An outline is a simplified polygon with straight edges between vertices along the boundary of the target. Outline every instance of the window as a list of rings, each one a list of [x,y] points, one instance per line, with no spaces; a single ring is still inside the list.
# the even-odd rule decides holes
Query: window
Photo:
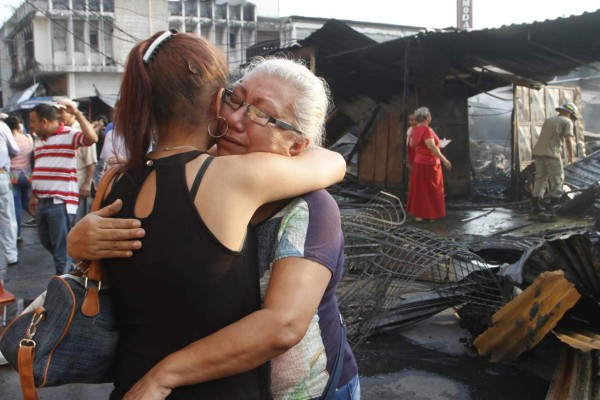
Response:
[[[186,23],[185,26],[185,32],[194,33],[196,32],[196,23]]]
[[[53,43],[53,47],[54,51],[66,51],[67,46],[66,43],[66,21],[62,20],[55,20],[52,24]]]
[[[185,0],[185,15],[191,17],[197,17],[198,8],[198,4],[197,0]]]
[[[169,11],[170,15],[175,16],[182,16],[182,5],[181,0],[169,0],[168,3]]]
[[[72,0],[72,4],[73,10],[85,10],[86,8],[86,0]]]
[[[216,26],[214,27],[215,31],[215,42],[221,49],[226,50],[227,50],[226,36],[225,28],[222,26]]]
[[[114,12],[114,0],[103,0],[103,12]]]
[[[280,35],[278,31],[264,31],[258,30],[257,33],[256,42],[258,43],[266,41],[270,41],[274,43],[278,46],[279,46]]]
[[[114,65],[115,63],[112,58],[113,54],[113,27],[105,25],[104,28],[104,32],[102,32],[104,44],[103,52],[106,58],[107,57],[106,61],[107,65]]]
[[[210,25],[206,25],[198,24],[199,28],[199,35],[204,38],[212,42],[214,42],[215,41],[214,36],[214,30],[212,26]]]
[[[8,42],[8,46],[10,57],[11,62],[12,74],[13,76],[17,74],[19,71],[19,60],[20,58],[17,53],[17,45],[16,47],[14,40],[13,42],[12,40]]]
[[[215,4],[215,13],[214,18],[217,19],[226,19],[227,17],[227,4]]]
[[[231,20],[235,20],[237,21],[241,20],[241,5],[230,5],[229,8],[229,17]]]
[[[89,28],[89,39],[88,41],[92,49],[98,50],[99,46],[99,29],[96,21],[90,21]]]
[[[235,49],[237,44],[237,33],[235,32],[231,32],[229,35],[229,47],[233,49]]]
[[[84,51],[85,45],[83,41],[85,37],[84,34],[84,20],[73,20],[74,48],[75,52],[79,52],[83,53]]]
[[[244,21],[254,21],[255,17],[255,5],[249,3],[244,6],[243,11],[243,17]]]
[[[200,4],[200,16],[206,18],[212,18],[212,5],[213,5],[212,1],[201,1]]]
[[[68,10],[69,8],[69,1],[67,0],[53,0],[53,9],[60,10]]]
[[[100,11],[100,0],[88,0],[88,3],[89,11]]]

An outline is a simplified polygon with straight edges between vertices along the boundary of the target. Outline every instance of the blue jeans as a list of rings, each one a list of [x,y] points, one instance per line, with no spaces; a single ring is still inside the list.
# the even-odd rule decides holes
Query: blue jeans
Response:
[[[359,375],[357,374],[345,385],[342,387],[337,389],[335,393],[334,400],[360,400],[361,395],[360,386]]]
[[[13,184],[13,192],[15,212],[16,216],[17,224],[18,229],[17,236],[21,237],[21,210],[24,210],[28,212],[29,203],[31,194],[31,184],[23,172],[19,173],[17,184]]]
[[[70,219],[64,203],[56,204],[52,204],[52,198],[39,199],[36,210],[36,219],[40,241],[45,248],[52,254],[55,266],[56,275],[62,275],[65,271],[67,264],[67,235],[70,229]]]
[[[83,218],[86,215],[90,212],[93,200],[91,196],[84,198],[80,196],[79,199],[78,209],[76,214],[74,220],[71,221],[71,225],[73,225]]]

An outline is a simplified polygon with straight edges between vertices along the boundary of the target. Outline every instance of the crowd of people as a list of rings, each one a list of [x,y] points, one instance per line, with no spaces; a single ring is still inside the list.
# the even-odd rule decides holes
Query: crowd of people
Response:
[[[5,160],[17,160],[14,171],[28,186],[29,201],[20,197],[19,207],[26,209],[35,219],[42,244],[52,254],[57,275],[65,273],[79,260],[100,259],[110,281],[121,333],[111,399],[186,399],[190,398],[251,399],[360,399],[357,363],[345,335],[345,328],[335,296],[344,267],[344,242],[338,205],[324,188],[343,179],[347,165],[340,154],[321,148],[330,98],[327,84],[299,62],[285,59],[258,59],[250,65],[239,80],[229,83],[224,54],[208,41],[193,34],[166,31],[138,43],[129,54],[113,123],[99,117],[91,124],[72,100],[61,100],[55,105],[38,104],[28,115],[29,134],[16,127]],[[119,163],[120,172],[98,212],[89,214],[89,200],[103,171]],[[14,227],[16,244],[15,204],[11,204]],[[103,149],[94,148],[103,136]],[[161,296],[153,295],[160,286]]]
[[[54,103],[40,103],[25,114],[17,113],[0,115],[0,150],[3,176],[8,182],[7,190],[2,191],[3,200],[2,213],[3,222],[1,230],[4,261],[10,266],[18,264],[18,246],[22,245],[21,229],[24,223],[37,226],[40,242],[52,254],[57,275],[67,272],[72,268],[66,249],[66,236],[71,227],[90,210],[93,187],[93,179],[97,161],[96,141],[103,141],[105,130],[99,123],[107,118],[99,114],[92,123],[77,107],[77,103],[68,99],[61,99]],[[28,222],[22,222],[22,214],[31,216]]]

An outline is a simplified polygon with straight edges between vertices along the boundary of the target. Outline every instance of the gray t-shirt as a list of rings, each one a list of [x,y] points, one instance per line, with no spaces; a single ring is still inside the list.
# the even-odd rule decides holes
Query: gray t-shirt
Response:
[[[565,116],[561,115],[557,115],[546,120],[542,126],[540,135],[533,149],[533,156],[546,156],[554,158],[561,158],[561,152],[564,138],[568,136],[573,136],[573,124],[571,120]]]

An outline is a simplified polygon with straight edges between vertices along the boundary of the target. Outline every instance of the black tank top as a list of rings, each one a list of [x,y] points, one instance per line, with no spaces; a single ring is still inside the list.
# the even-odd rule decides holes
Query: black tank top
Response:
[[[134,218],[135,202],[142,184],[152,170],[156,171],[156,195],[153,209],[148,217],[140,219],[146,234],[142,241],[143,245],[130,259],[104,259],[103,264],[113,287],[113,298],[122,331],[116,365],[115,390],[111,398],[117,398],[129,389],[151,368],[166,356],[230,324],[259,309],[260,301],[256,244],[253,230],[249,226],[246,241],[241,252],[234,252],[224,247],[206,227],[193,202],[201,179],[212,158],[205,161],[191,190],[186,185],[185,164],[202,153],[195,151],[154,160],[140,170],[127,172],[114,186],[104,203],[108,204],[117,199],[123,199],[123,208],[117,217]],[[268,367],[264,366],[246,373],[209,382],[174,389],[168,399],[269,399]]]

